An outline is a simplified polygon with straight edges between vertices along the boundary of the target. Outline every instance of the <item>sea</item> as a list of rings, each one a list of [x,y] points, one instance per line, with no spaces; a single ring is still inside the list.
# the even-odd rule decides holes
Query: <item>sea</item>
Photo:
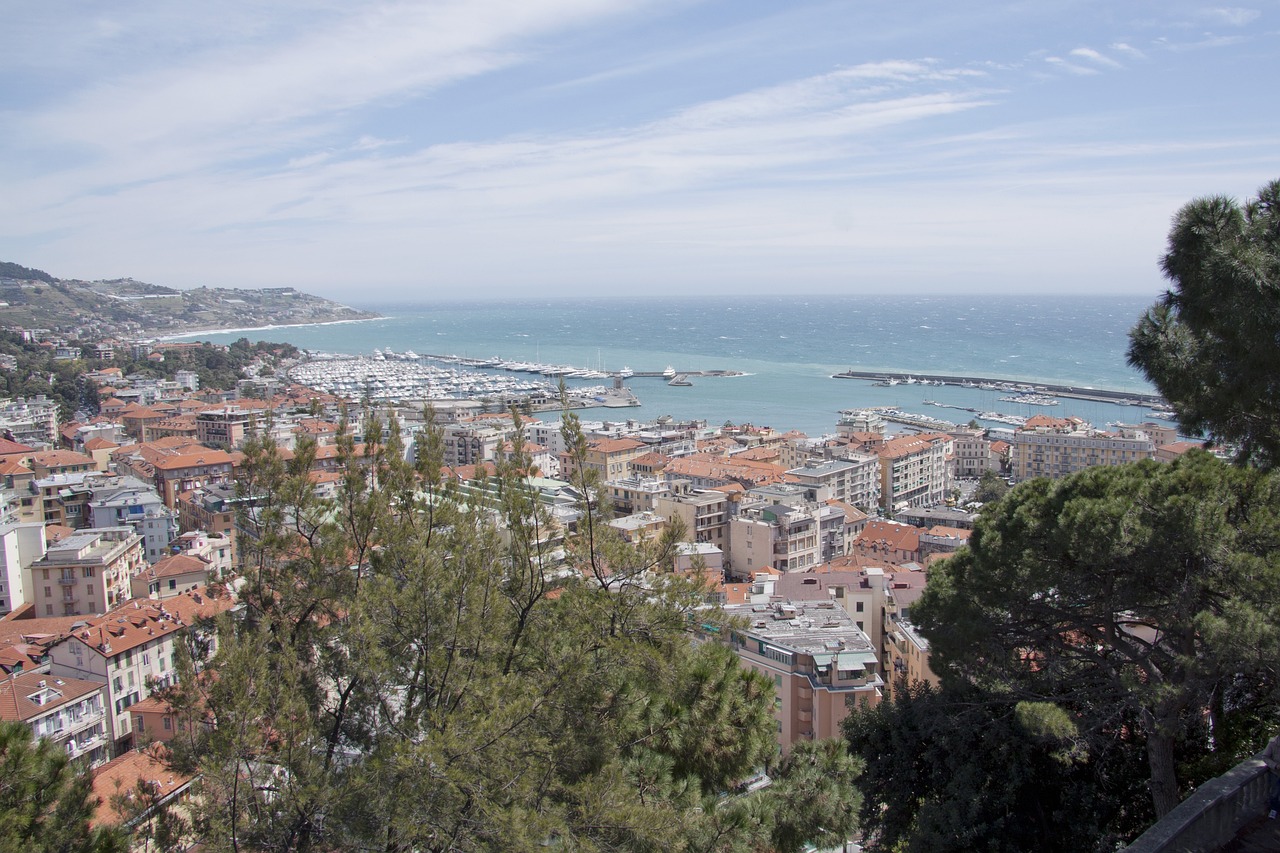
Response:
[[[382,320],[195,333],[181,337],[225,343],[238,339],[288,341],[307,351],[357,355],[381,350],[536,362],[617,371],[627,368],[637,372],[727,370],[745,374],[731,377],[690,377],[691,387],[671,387],[663,378],[634,376],[626,381],[643,405],[627,409],[598,409],[579,412],[584,419],[651,420],[659,416],[802,430],[813,437],[834,432],[840,410],[888,405],[962,424],[987,411],[1016,415],[1077,416],[1097,426],[1151,420],[1149,408],[1060,397],[1058,406],[1046,407],[1000,401],[1008,392],[905,382],[883,388],[869,381],[832,378],[847,370],[983,377],[1020,383],[1047,383],[1151,394],[1155,390],[1125,359],[1129,331],[1154,299],[1140,296],[989,295],[945,296],[810,296],[779,293],[772,296],[569,298],[426,302],[419,304],[350,304],[385,315]],[[977,418],[985,426],[1003,426]]]

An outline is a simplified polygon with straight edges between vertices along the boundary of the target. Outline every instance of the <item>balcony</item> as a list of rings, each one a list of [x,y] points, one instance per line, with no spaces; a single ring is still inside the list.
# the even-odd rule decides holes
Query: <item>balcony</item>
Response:
[[[63,576],[58,578],[58,583],[63,586],[73,586],[79,581],[75,576],[67,577]]]

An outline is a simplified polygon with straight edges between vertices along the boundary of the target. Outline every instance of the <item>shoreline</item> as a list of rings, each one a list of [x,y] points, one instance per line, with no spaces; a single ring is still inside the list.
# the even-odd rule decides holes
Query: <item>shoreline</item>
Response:
[[[157,342],[171,341],[203,335],[266,331],[281,329],[316,327],[348,324],[388,319],[386,316],[381,315],[373,317],[356,318],[306,323],[280,324],[270,324],[261,326],[209,329],[205,329],[188,332],[156,336],[153,340]],[[286,340],[281,343],[292,343]]]

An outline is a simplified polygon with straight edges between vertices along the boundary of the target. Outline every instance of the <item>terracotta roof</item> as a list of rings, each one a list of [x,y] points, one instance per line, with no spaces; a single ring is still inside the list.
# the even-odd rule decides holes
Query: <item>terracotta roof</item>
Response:
[[[926,451],[933,447],[932,443],[914,436],[904,436],[887,441],[875,451],[881,458],[896,458]]]
[[[233,605],[228,598],[211,598],[204,587],[158,602],[145,599],[132,599],[101,616],[84,618],[86,626],[67,633],[58,642],[73,636],[93,651],[108,659],[158,637],[184,630],[198,618],[213,616],[230,609]]]
[[[47,467],[62,467],[76,465],[94,465],[95,461],[93,458],[77,452],[68,450],[53,450],[31,455],[32,464]]]
[[[122,822],[127,818],[113,807],[112,800],[118,796],[129,798],[135,796],[139,781],[148,783],[157,799],[162,800],[179,793],[190,785],[193,778],[174,771],[167,762],[168,749],[161,744],[153,744],[142,750],[132,750],[93,771],[93,792],[98,801],[98,806],[91,821],[92,826],[114,825]]]
[[[0,475],[6,476],[34,474],[32,470],[16,460],[10,459],[0,463]]]
[[[233,460],[225,451],[208,449],[202,451],[170,456],[163,456],[153,461],[153,466],[159,471],[168,471],[210,465],[231,464]]]
[[[0,719],[11,721],[25,721],[100,690],[105,686],[105,682],[89,681],[61,677],[39,672],[23,672],[0,680]],[[46,695],[46,700],[39,704],[28,698],[43,688],[58,692],[60,696]]]
[[[855,545],[869,548],[877,545],[883,548],[911,552],[918,550],[920,529],[913,526],[877,519],[870,521],[854,541]]]
[[[181,575],[199,572],[206,572],[210,569],[208,562],[197,557],[185,554],[176,554],[160,559],[145,571],[157,578]]]
[[[119,445],[97,436],[96,436],[84,442],[84,448],[88,451],[94,451],[102,449],[113,449],[119,447]]]
[[[0,455],[5,455],[29,453],[34,452],[34,448],[5,438],[0,438]]]
[[[635,439],[625,438],[617,439],[598,439],[590,442],[588,447],[592,450],[605,453],[614,453],[623,452],[640,448],[645,446],[643,442]]]

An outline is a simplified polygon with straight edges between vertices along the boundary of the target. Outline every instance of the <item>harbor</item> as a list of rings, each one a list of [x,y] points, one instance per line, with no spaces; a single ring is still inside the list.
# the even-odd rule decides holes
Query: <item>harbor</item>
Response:
[[[489,372],[431,365],[411,351],[399,354],[379,350],[372,356],[341,356],[316,353],[289,371],[290,380],[347,399],[395,403],[413,403],[473,401],[492,411],[515,407],[530,411],[544,411],[560,409],[615,408],[640,406],[639,398],[616,377],[611,385],[569,386],[559,381],[499,375]]]

